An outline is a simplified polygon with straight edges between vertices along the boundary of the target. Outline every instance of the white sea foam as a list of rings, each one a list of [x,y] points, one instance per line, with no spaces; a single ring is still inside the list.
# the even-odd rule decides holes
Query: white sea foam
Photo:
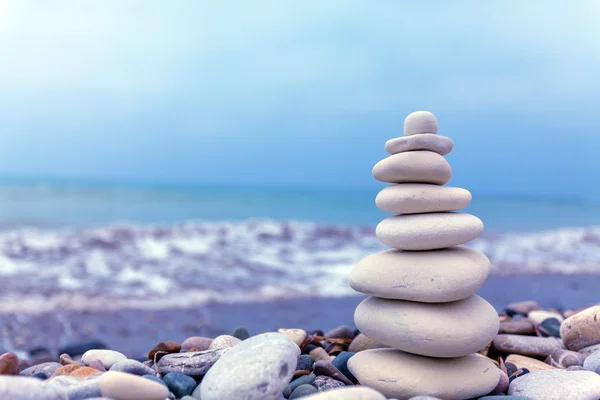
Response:
[[[323,225],[307,222],[277,222],[266,220],[251,220],[243,222],[190,222],[178,225],[120,225],[72,230],[58,230],[24,229],[0,233],[0,313],[14,310],[43,311],[58,309],[89,309],[108,310],[123,307],[149,308],[166,307],[181,307],[213,301],[239,302],[310,296],[341,296],[355,294],[347,283],[347,277],[354,264],[367,255],[386,248],[375,239],[374,229],[369,228]],[[493,263],[493,274],[541,273],[600,273],[600,226],[527,233],[487,234],[469,244],[487,254]]]

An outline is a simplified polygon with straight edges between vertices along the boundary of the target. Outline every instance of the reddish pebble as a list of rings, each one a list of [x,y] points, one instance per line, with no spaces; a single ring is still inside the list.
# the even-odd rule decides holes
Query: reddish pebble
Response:
[[[148,359],[152,360],[157,352],[164,352],[165,354],[172,353],[179,353],[182,347],[177,343],[169,341],[161,341],[151,349],[148,354]]]
[[[14,353],[8,352],[0,355],[0,375],[17,375],[19,372],[19,359]]]
[[[102,374],[102,372],[94,368],[86,367],[81,367],[76,369],[69,374],[69,376],[76,377],[85,377],[85,378]]]
[[[69,375],[76,370],[83,367],[81,365],[73,364],[68,364],[70,365],[66,365],[59,368],[53,373],[52,377],[54,377],[64,375],[68,376]]]

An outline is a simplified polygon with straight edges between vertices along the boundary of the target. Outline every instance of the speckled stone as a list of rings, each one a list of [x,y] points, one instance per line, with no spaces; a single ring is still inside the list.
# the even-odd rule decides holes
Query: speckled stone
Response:
[[[540,371],[524,375],[512,381],[508,391],[508,395],[521,395],[528,396],[535,400],[562,400],[566,399],[589,400],[597,400],[600,396],[600,375],[587,371],[567,371],[557,370]]]
[[[310,355],[300,355],[297,360],[297,364],[295,370],[312,370],[315,361],[313,357]]]
[[[323,375],[317,376],[313,383],[313,387],[314,385],[318,390],[320,392],[330,391],[342,387],[347,386],[342,382],[331,377]]]
[[[600,306],[595,306],[586,309],[566,319],[561,326],[560,333],[566,347],[571,350],[578,351],[586,347],[598,344],[600,343]]]
[[[156,366],[160,374],[164,375],[170,372],[180,372],[193,377],[198,377],[204,375],[225,353],[231,350],[230,348],[208,350],[197,352],[191,352],[171,354],[166,355],[160,359]]]
[[[580,353],[586,356],[588,356],[591,354],[597,352],[595,351],[600,351],[600,344],[596,345],[594,345],[586,347],[578,351]]]
[[[375,179],[382,182],[395,183],[425,183],[439,185],[444,185],[449,181],[452,175],[452,170],[446,159],[442,156],[434,152],[428,151],[411,151],[392,155],[380,161],[373,167],[372,174]]]
[[[424,150],[435,152],[441,155],[445,155],[451,152],[453,148],[453,141],[448,137],[438,135],[430,133],[424,133],[422,134],[399,137],[388,140],[385,144],[385,151],[392,155],[409,151]]]
[[[500,377],[500,371],[490,360],[485,357],[473,354],[458,358],[442,359],[420,356],[393,349],[375,349],[358,353],[349,360],[348,365],[349,369],[362,385],[374,388],[386,396],[404,399],[425,393],[442,398],[463,399],[475,398],[490,393],[498,384]]]
[[[470,214],[454,212],[442,213],[411,214],[388,217],[378,224],[376,230],[376,236],[381,242],[390,247],[402,250],[432,250],[445,248],[463,244],[475,239],[483,232],[483,224],[480,219]]]
[[[486,280],[490,272],[491,264],[488,258],[479,251],[462,246],[457,246],[451,248],[419,252],[396,250],[388,250],[370,255],[361,260],[354,268],[349,277],[349,285],[356,291],[382,298],[432,303],[456,301],[469,297],[478,290]]]
[[[472,295],[466,299],[448,303],[421,303],[398,300],[381,299],[372,296],[361,302],[355,311],[354,317],[356,326],[369,337],[394,348],[415,354],[434,357],[458,357],[473,353],[483,348],[494,339],[499,325],[497,313],[489,303],[477,295]]]
[[[290,381],[295,369],[297,358],[300,353],[299,347],[283,334],[271,332],[254,336],[238,344],[223,355],[219,361],[205,375],[200,386],[200,396],[202,400],[263,400],[275,398],[280,395]]]

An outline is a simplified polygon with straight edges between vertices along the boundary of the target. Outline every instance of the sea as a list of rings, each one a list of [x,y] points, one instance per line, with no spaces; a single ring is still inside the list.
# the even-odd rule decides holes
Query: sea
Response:
[[[2,180],[0,184],[0,312],[25,311],[51,311],[55,309],[102,309],[186,307],[211,302],[246,302],[307,297],[341,297],[355,294],[347,283],[347,277],[355,263],[367,255],[386,248],[375,239],[375,225],[388,215],[375,207],[374,200],[379,188],[338,189],[246,186],[133,184],[129,183],[70,181]],[[467,245],[485,252],[493,264],[493,274],[500,276],[524,274],[596,274],[600,272],[600,202],[568,199],[493,197],[473,193],[473,202],[466,210],[482,219],[486,228],[483,235]]]

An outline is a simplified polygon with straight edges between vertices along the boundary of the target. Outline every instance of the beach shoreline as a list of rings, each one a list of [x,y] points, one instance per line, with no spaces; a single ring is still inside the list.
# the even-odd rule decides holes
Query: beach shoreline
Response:
[[[35,347],[42,346],[56,352],[63,346],[93,340],[99,340],[111,348],[133,357],[142,355],[157,342],[164,340],[182,341],[189,336],[214,336],[231,333],[236,326],[243,326],[253,334],[285,328],[320,329],[327,330],[342,325],[354,326],[353,319],[354,309],[366,296],[358,294],[354,296],[332,297],[303,297],[265,301],[229,303],[213,302],[195,306],[157,309],[126,309],[114,311],[55,311],[36,314],[32,313],[14,312],[0,314],[0,349],[21,353]],[[486,299],[500,312],[509,303],[527,300],[537,301],[541,306],[563,310],[581,308],[598,303],[597,288],[600,284],[600,275],[558,275],[528,274],[524,275],[492,275],[477,293]]]

